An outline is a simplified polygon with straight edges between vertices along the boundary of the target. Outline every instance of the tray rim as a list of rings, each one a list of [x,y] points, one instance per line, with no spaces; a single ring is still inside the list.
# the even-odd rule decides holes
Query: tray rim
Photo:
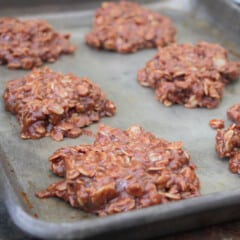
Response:
[[[221,215],[221,211],[225,211],[226,207],[236,211],[234,206],[239,205],[240,199],[240,189],[236,189],[213,193],[181,201],[172,202],[167,204],[153,206],[151,207],[118,214],[105,217],[104,218],[98,217],[91,219],[82,220],[72,223],[55,223],[49,222],[35,218],[22,208],[18,206],[19,200],[8,180],[5,183],[5,189],[8,184],[9,191],[5,193],[5,203],[9,213],[14,223],[25,232],[33,236],[45,239],[74,239],[77,235],[79,239],[84,239],[90,237],[96,237],[102,234],[114,233],[115,231],[119,231],[129,229],[132,227],[138,227],[157,222],[160,224],[163,222],[171,222],[174,218],[182,219],[187,216],[198,216],[200,222],[204,214],[205,214],[212,210],[219,210],[219,215]],[[221,222],[227,221],[228,217],[226,218],[212,219],[212,221],[202,225],[206,226]],[[192,226],[190,229],[198,228],[200,226]],[[165,234],[169,232],[161,231],[160,234]]]

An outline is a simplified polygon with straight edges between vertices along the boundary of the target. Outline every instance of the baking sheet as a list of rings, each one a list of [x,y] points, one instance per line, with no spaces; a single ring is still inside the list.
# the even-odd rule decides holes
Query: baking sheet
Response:
[[[102,118],[101,122],[114,127],[125,129],[134,124],[138,124],[159,137],[172,141],[183,141],[185,149],[190,153],[192,160],[197,166],[197,173],[201,182],[201,192],[204,197],[159,206],[103,218],[97,217],[72,208],[64,202],[55,198],[40,200],[33,196],[35,192],[44,189],[51,183],[60,180],[49,171],[48,158],[54,151],[62,146],[90,143],[94,140],[90,137],[84,136],[74,139],[66,139],[61,142],[55,142],[48,138],[43,138],[39,140],[22,140],[19,136],[19,125],[16,119],[11,113],[5,112],[3,100],[0,101],[0,152],[2,168],[2,181],[5,185],[5,199],[11,215],[16,224],[31,234],[45,238],[54,237],[59,239],[93,237],[118,231],[129,236],[141,238],[204,225],[206,224],[202,219],[195,218],[201,212],[208,220],[208,224],[216,223],[216,214],[222,214],[217,207],[225,209],[225,215],[220,219],[232,219],[238,216],[234,213],[240,200],[239,177],[229,172],[228,167],[228,161],[219,159],[214,150],[216,132],[207,125],[211,118],[220,118],[226,120],[226,111],[228,107],[235,103],[239,102],[240,88],[240,82],[238,81],[227,86],[224,93],[224,97],[219,108],[210,110],[206,109],[187,109],[182,106],[165,107],[159,102],[155,100],[154,91],[140,86],[136,80],[136,74],[155,53],[157,49],[143,50],[133,54],[122,55],[113,52],[99,51],[86,45],[84,41],[84,35],[90,30],[93,11],[84,11],[80,9],[72,12],[45,14],[40,13],[29,16],[24,14],[24,18],[40,18],[47,19],[58,31],[71,33],[71,41],[77,45],[76,54],[63,56],[53,64],[47,64],[51,69],[65,73],[70,72],[79,76],[88,76],[92,81],[100,86],[109,99],[113,100],[117,107],[117,113],[113,118]],[[177,28],[177,39],[178,43],[189,42],[195,43],[200,40],[220,43],[232,52],[237,53],[235,45],[231,42],[220,32],[206,22],[195,18],[192,14],[181,10],[168,7],[168,0],[163,3],[155,4],[149,6],[162,13],[171,17]],[[9,70],[4,66],[0,66],[0,92],[2,96],[7,81],[24,76],[29,71],[19,70]],[[168,224],[170,220],[176,222],[175,227],[172,231]],[[86,129],[96,131],[97,123]],[[160,230],[156,224],[160,222],[166,227]],[[236,55],[231,55],[231,59],[240,59]],[[139,227],[145,225],[143,234]],[[184,223],[176,220],[184,217]],[[16,14],[21,16],[21,11]]]

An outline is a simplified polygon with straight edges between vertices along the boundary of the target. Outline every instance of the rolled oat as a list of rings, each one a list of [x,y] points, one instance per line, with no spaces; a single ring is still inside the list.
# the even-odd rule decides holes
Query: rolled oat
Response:
[[[220,119],[213,119],[209,121],[209,125],[214,129],[220,129],[224,128],[224,121]]]

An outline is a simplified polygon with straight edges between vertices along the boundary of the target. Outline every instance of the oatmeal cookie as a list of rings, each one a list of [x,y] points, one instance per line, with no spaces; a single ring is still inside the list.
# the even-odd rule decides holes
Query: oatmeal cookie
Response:
[[[212,44],[204,42],[200,42],[196,45],[188,44],[173,44],[163,48],[159,48],[158,53],[148,62],[144,68],[138,71],[137,79],[142,86],[154,88],[155,90],[157,100],[161,101],[166,106],[170,106],[173,104],[181,104],[188,108],[202,107],[209,108],[216,108],[220,102],[223,95],[224,85],[236,79],[240,74],[240,62],[231,62],[228,58],[227,53],[224,48],[216,44]]]
[[[69,54],[74,52],[75,46],[69,42],[70,34],[61,34],[57,32],[51,27],[47,21],[43,20],[22,20],[15,18],[6,17],[4,18],[0,18],[0,64],[7,65],[8,68],[12,68],[17,69],[17,68],[30,69],[34,67],[39,66],[43,64],[43,62],[53,62],[57,60],[61,54]]]
[[[111,2],[104,2],[100,8],[96,12],[92,31],[86,35],[86,43],[96,48],[110,50],[122,53],[131,53],[143,48],[152,48],[161,46],[165,46],[176,41],[175,40],[176,30],[171,20],[167,17],[142,7],[136,3],[121,1],[117,3]]]
[[[49,186],[47,190],[36,193],[36,196],[40,198],[53,197],[58,197],[64,200],[74,207],[102,216],[131,210],[188,198],[198,196],[200,187],[199,180],[195,173],[195,166],[190,160],[189,154],[183,150],[181,142],[169,142],[163,139],[159,139],[139,126],[135,125],[124,131],[120,129],[110,127],[100,124],[95,141],[92,145],[84,145],[60,148],[49,158],[52,172],[64,178],[60,181]]]
[[[66,137],[77,137],[82,134],[82,128],[100,120],[103,116],[113,116],[116,110],[116,108],[112,101],[108,100],[105,95],[98,86],[90,82],[89,78],[83,77],[78,77],[71,74],[64,74],[53,71],[46,67],[39,69],[35,69],[23,78],[13,80],[8,82],[3,96],[7,110],[16,115],[19,121],[21,128],[21,138],[26,139],[35,139],[50,135],[53,139],[59,141]]]

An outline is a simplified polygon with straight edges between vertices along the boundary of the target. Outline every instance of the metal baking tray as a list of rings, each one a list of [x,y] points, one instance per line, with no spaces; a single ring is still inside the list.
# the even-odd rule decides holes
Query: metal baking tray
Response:
[[[43,238],[65,239],[108,238],[122,239],[126,236],[130,239],[141,239],[201,227],[219,222],[240,218],[240,199],[239,176],[230,173],[228,169],[228,161],[219,159],[215,152],[215,131],[208,126],[209,120],[214,117],[226,119],[226,109],[232,104],[239,102],[240,90],[240,81],[233,83],[226,87],[223,100],[218,108],[212,110],[204,109],[187,109],[181,106],[164,107],[161,103],[156,101],[152,90],[140,86],[136,80],[136,72],[156,53],[156,49],[143,50],[133,54],[118,54],[113,52],[99,51],[89,47],[84,42],[84,36],[90,29],[94,10],[99,6],[100,1],[41,1],[19,1],[13,0],[1,1],[0,16],[12,15],[24,18],[38,18],[47,19],[58,31],[71,33],[71,41],[77,45],[77,50],[74,55],[62,56],[59,61],[47,65],[54,70],[65,73],[71,72],[79,76],[87,76],[101,87],[108,97],[117,104],[117,115],[111,118],[104,118],[102,122],[111,126],[125,129],[134,124],[139,124],[159,137],[165,138],[171,141],[183,140],[185,149],[191,154],[192,161],[198,166],[197,173],[201,181],[201,197],[147,208],[102,218],[88,214],[72,208],[64,202],[55,198],[40,200],[33,196],[35,192],[46,188],[49,184],[59,180],[49,170],[48,157],[57,149],[62,146],[93,142],[92,138],[85,136],[74,139],[66,139],[61,142],[55,142],[48,138],[37,140],[22,140],[19,136],[19,125],[15,117],[4,110],[4,104],[1,98],[0,103],[0,174],[2,190],[8,210],[15,224],[30,235]],[[142,1],[148,7],[171,17],[178,30],[177,38],[178,42],[191,42],[195,43],[200,40],[219,43],[226,47],[233,59],[239,59],[240,33],[239,23],[240,15],[238,7],[228,0],[175,1],[167,0],[165,1]],[[0,66],[0,86],[2,95],[7,81],[24,76],[29,71],[17,70],[9,70],[4,66]],[[96,131],[97,123],[87,128]]]

